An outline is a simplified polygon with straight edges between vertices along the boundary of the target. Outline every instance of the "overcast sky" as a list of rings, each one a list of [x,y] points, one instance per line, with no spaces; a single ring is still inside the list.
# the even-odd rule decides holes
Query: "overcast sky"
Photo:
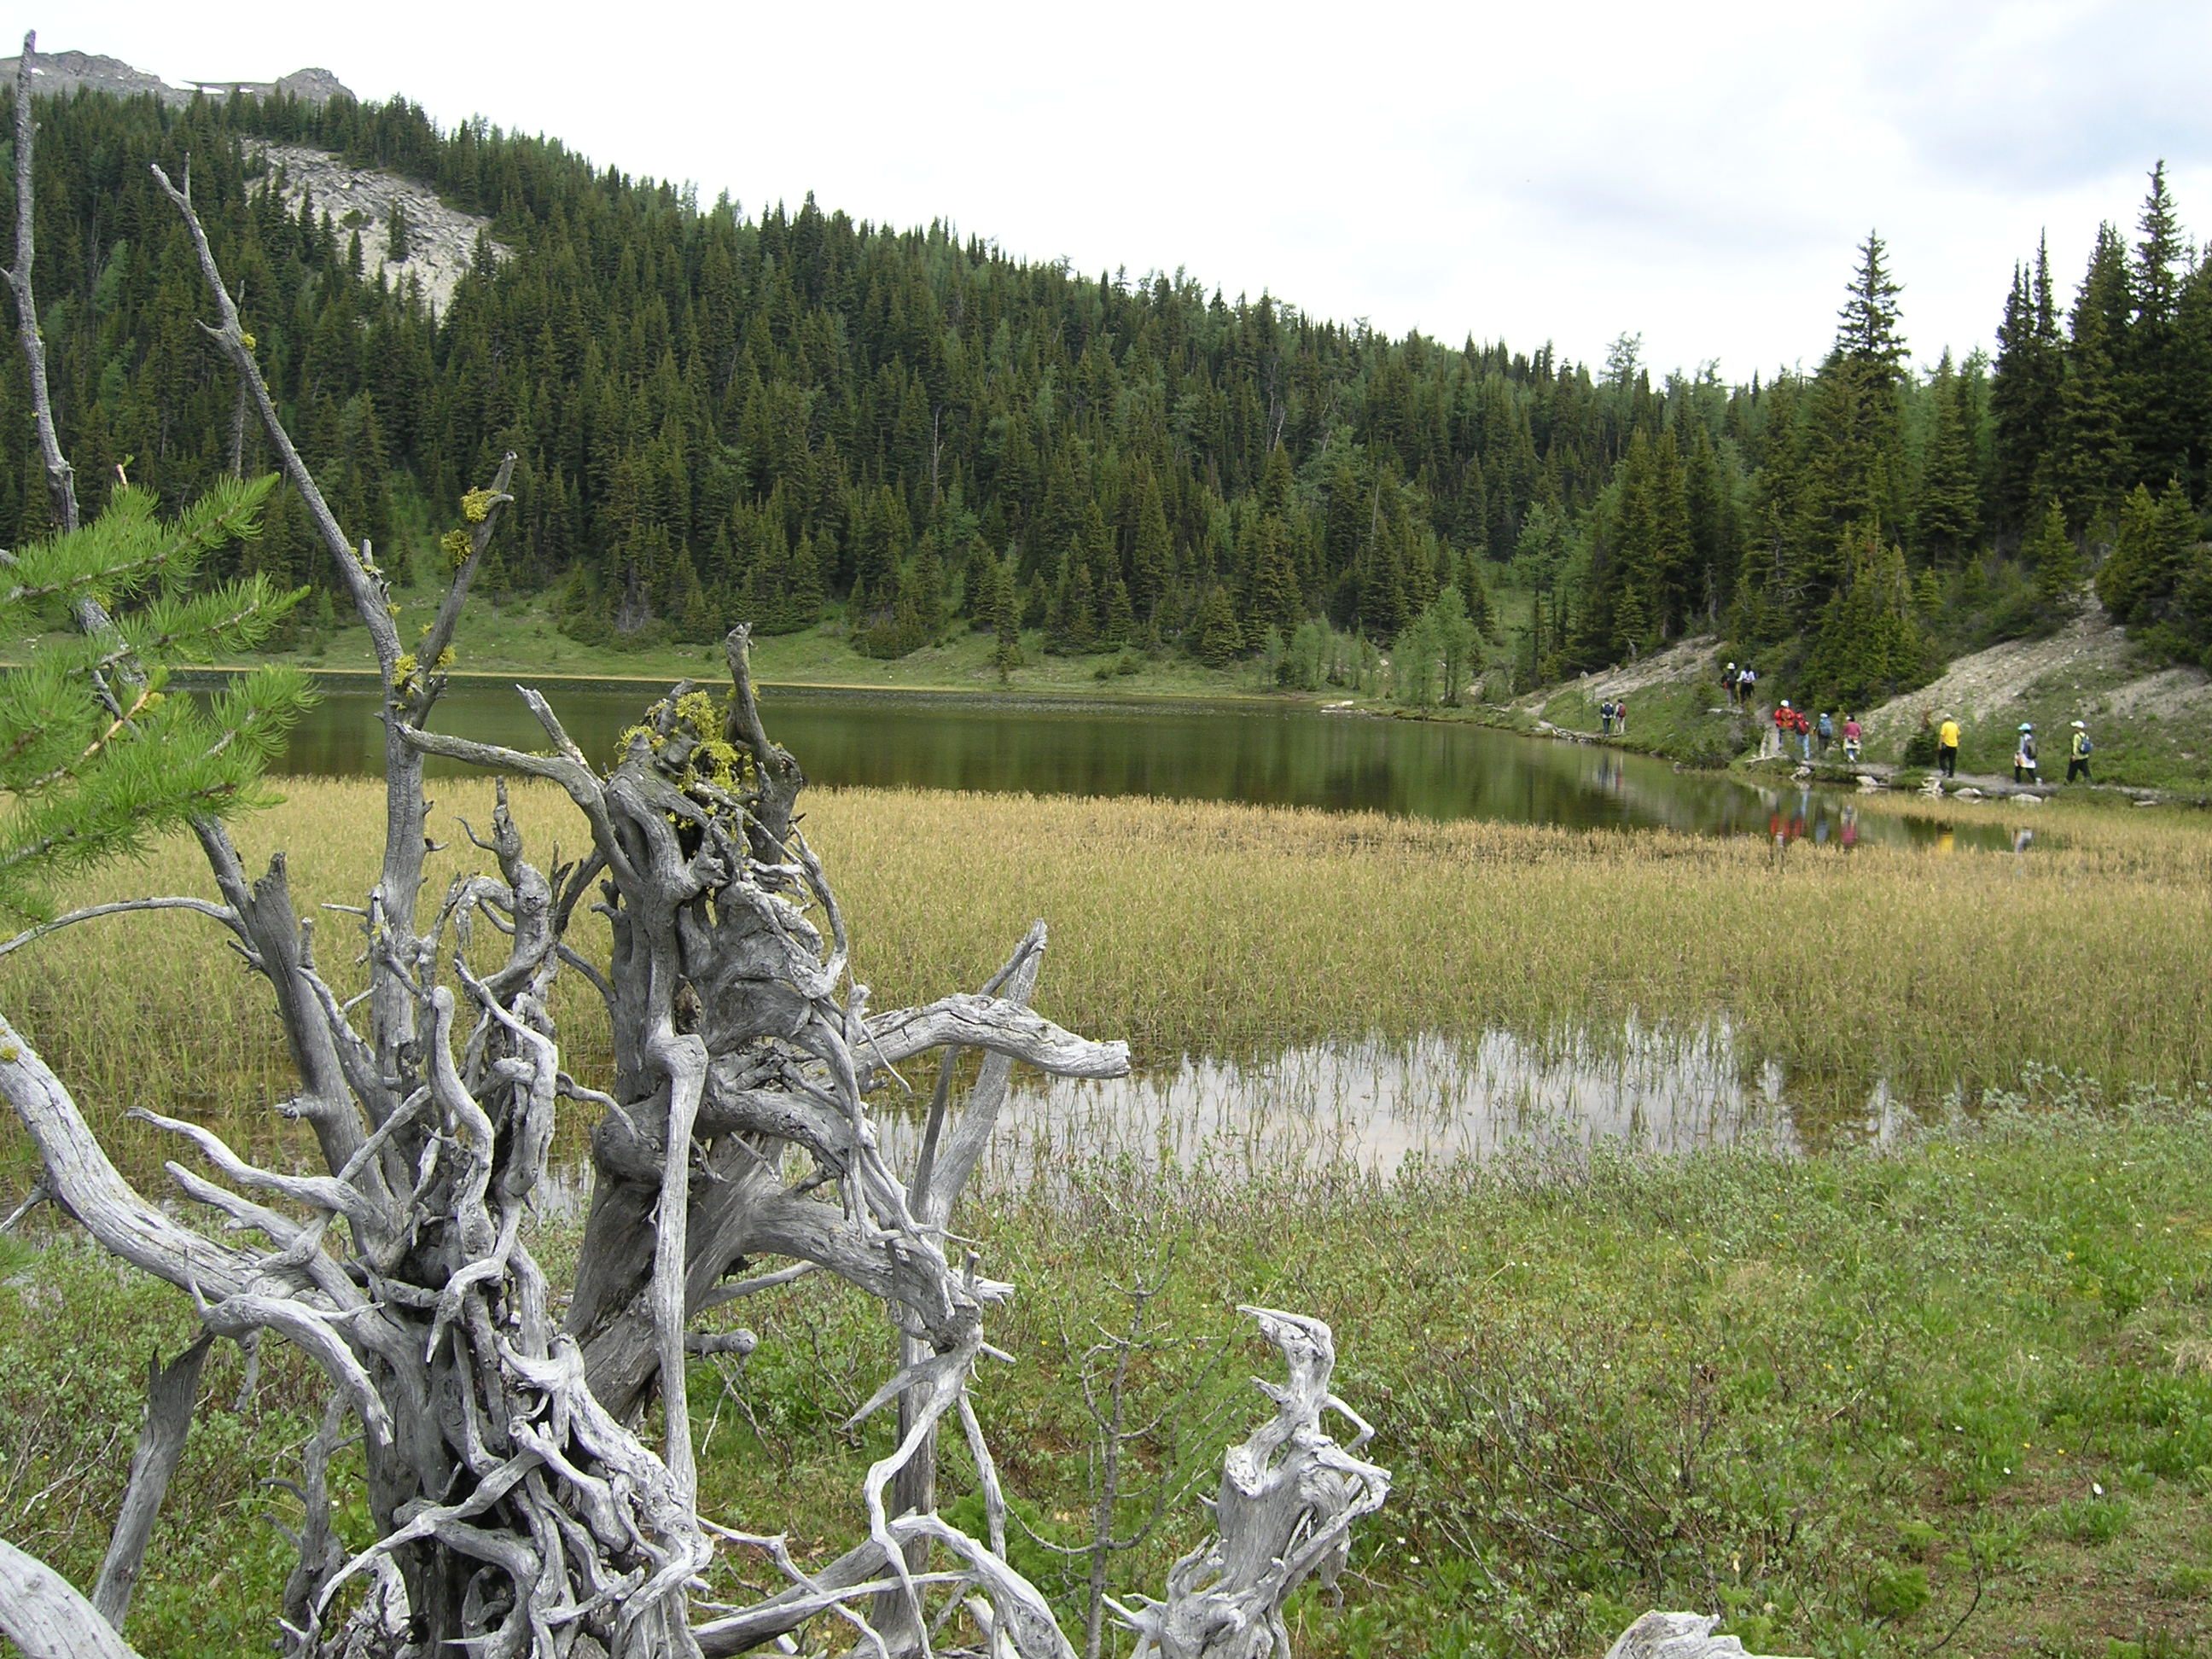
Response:
[[[1729,380],[1823,355],[1858,240],[1873,227],[1888,241],[1912,348],[1923,362],[1990,340],[2012,267],[2045,228],[2068,295],[2100,218],[2132,227],[2151,163],[2164,157],[2188,228],[2212,227],[2212,7],[2203,0],[1677,4],[1221,5],[1201,0],[1052,7],[1028,4],[422,5],[71,0],[43,14],[8,1],[47,49],[107,52],[178,82],[327,67],[364,98],[405,94],[446,125],[471,116],[560,137],[598,162],[729,193],[746,207],[803,198],[900,227],[941,216],[1019,255],[1138,273],[1180,268],[1231,295],[1270,291],[1311,314],[1562,351],[1595,362],[1615,335],[1638,333],[1656,370],[1717,361]]]

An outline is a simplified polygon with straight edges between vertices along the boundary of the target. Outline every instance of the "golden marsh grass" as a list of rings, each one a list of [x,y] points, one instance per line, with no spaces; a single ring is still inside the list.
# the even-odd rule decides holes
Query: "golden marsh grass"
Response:
[[[1190,1051],[1233,1054],[1348,1037],[1513,1033],[1599,1040],[1632,1022],[1693,1033],[1725,1021],[1746,1057],[1780,1063],[1794,1097],[1858,1100],[1879,1077],[1911,1101],[2014,1079],[2029,1064],[2057,1066],[2118,1085],[2207,1079],[2212,833],[2197,815],[2046,806],[2031,818],[2039,840],[2026,856],[1863,846],[1853,851],[1650,832],[1585,831],[1191,803],[847,790],[811,795],[805,825],[830,867],[853,925],[856,969],[879,1009],[980,983],[1037,915],[1054,927],[1041,1004],[1076,1030],[1132,1038],[1141,1062]],[[103,1119],[134,1104],[264,1126],[289,1074],[264,994],[202,918],[165,915],[107,919],[64,932],[0,962],[0,1002]],[[382,812],[373,781],[287,780],[285,806],[238,827],[251,862],[287,848],[301,903],[357,903],[371,878]],[[69,898],[210,890],[195,847],[179,841],[143,866],[111,870]],[[482,864],[452,819],[489,816],[490,784],[472,779],[440,784],[434,822],[452,843],[431,865],[434,895],[456,870]],[[561,798],[535,787],[515,791],[516,811],[538,857],[582,846],[581,827]],[[578,1070],[592,1071],[605,1041],[597,1010],[572,979],[563,991],[565,1029]],[[357,983],[356,920],[326,912],[316,927],[321,962],[342,987]],[[11,1170],[27,1156],[11,1127],[0,1140]]]

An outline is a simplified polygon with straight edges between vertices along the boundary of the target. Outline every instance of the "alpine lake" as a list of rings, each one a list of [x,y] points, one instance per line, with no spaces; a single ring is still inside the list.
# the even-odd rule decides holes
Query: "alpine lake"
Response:
[[[1469,724],[1382,718],[1265,698],[1215,702],[877,691],[767,685],[759,693],[767,725],[817,787],[1207,800],[1328,811],[1368,811],[1437,820],[1472,818],[1633,834],[1645,831],[1908,848],[1927,856],[2016,852],[2008,829],[1867,812],[1836,791],[1769,787],[1603,746],[1532,738]],[[1607,1142],[1661,1152],[1755,1139],[1787,1149],[1837,1134],[1884,1139],[1905,1115],[1883,1086],[1839,1121],[1832,1103],[1802,1123],[1781,1069],[1741,1052],[1724,1018],[1698,1028],[1378,1040],[1362,1034],[1266,1053],[1188,1053],[1108,1083],[1018,1078],[987,1177],[1026,1186],[1084,1154],[1188,1166],[1351,1165],[1385,1176],[1406,1161],[1492,1157],[1510,1148]],[[375,688],[365,677],[324,676],[322,701],[291,734],[283,772],[329,777],[375,775],[383,767]],[[585,753],[603,763],[664,687],[653,682],[533,681]],[[547,738],[508,680],[456,678],[439,706],[436,728],[522,750],[544,749]],[[884,1127],[894,1143],[919,1131],[894,1110]],[[466,770],[433,758],[433,774]]]

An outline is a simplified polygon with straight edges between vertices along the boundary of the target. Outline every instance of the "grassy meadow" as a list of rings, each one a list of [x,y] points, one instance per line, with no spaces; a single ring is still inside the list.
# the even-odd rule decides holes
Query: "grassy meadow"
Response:
[[[660,639],[586,642],[565,634],[548,594],[520,594],[472,608],[459,662],[465,672],[639,679],[661,686],[684,676],[722,678],[721,645]],[[760,683],[988,692],[1003,683],[994,660],[995,637],[960,622],[936,643],[890,660],[865,657],[854,649],[841,618],[797,633],[761,635],[752,644],[753,671]],[[1067,655],[1047,650],[1042,629],[1029,629],[1024,635],[1024,659],[1005,683],[1024,695],[1114,693],[1210,698],[1261,693],[1268,689],[1260,667],[1249,661],[1215,670],[1180,652],[1107,651]],[[292,650],[238,656],[228,666],[276,659],[317,671],[374,672],[374,664],[365,629],[343,619],[327,631],[312,631]],[[432,586],[404,586],[396,594],[402,637],[412,639],[434,614],[445,592],[442,581]]]
[[[1188,1492],[1260,1405],[1243,1379],[1268,1367],[1232,1310],[1254,1300],[1319,1313],[1338,1330],[1340,1394],[1373,1421],[1398,1493],[1361,1538],[1341,1605],[1312,1594],[1297,1605],[1297,1650],[1310,1656],[1595,1656],[1645,1606],[1722,1611],[1753,1650],[1826,1655],[2029,1653],[2064,1659],[2212,1652],[2212,1207],[2206,1015],[2212,834],[2197,814],[2062,805],[2037,809],[2027,855],[1831,848],[1182,804],[832,790],[805,802],[878,1009],[981,981],[1037,915],[1054,930],[1040,1005],[1075,1030],[1133,1039],[1140,1061],[1372,1034],[1513,1032],[1597,1042],[1630,1020],[1690,1032],[1725,1019],[1747,1059],[1778,1062],[1802,1119],[1849,1118],[1884,1078],[1925,1121],[1886,1147],[1832,1136],[1802,1159],[1746,1148],[1673,1158],[1558,1148],[1375,1182],[1350,1170],[1285,1168],[1243,1186],[1205,1173],[1173,1187],[1129,1164],[1057,1171],[1073,1189],[990,1192],[961,1220],[994,1273],[1023,1287],[993,1332],[1018,1362],[979,1379],[979,1406],[1030,1526],[1012,1552],[1080,1624],[1085,1540],[1097,1442],[1081,1406],[1085,1350],[1131,1313],[1115,1285],[1158,1279],[1129,1415],[1168,1425],[1136,1445],[1120,1523],[1140,1528],[1164,1480],[1166,1518],[1112,1567],[1116,1592],[1152,1586],[1200,1523]],[[117,1121],[134,1103],[201,1119],[281,1160],[287,1066],[262,993],[199,918],[167,915],[95,921],[0,959],[0,1006],[57,1066],[143,1180],[174,1150]],[[0,1249],[0,1532],[88,1583],[121,1481],[148,1347],[179,1346],[190,1309],[70,1243],[46,1216]],[[735,1310],[764,1340],[749,1363],[702,1362],[693,1386],[706,1512],[732,1526],[787,1529],[817,1559],[856,1535],[858,1477],[885,1431],[837,1426],[887,1369],[889,1335],[860,1300],[805,1280]],[[252,1393],[222,1347],[130,1632],[149,1654],[225,1656],[261,1646],[289,1561],[261,1477],[287,1474],[320,1401],[298,1357],[271,1349]],[[287,847],[302,905],[359,900],[381,819],[373,784],[291,780],[285,807],[240,827],[250,860]],[[183,844],[71,896],[208,890]],[[515,796],[534,848],[581,842],[562,800],[535,787]],[[595,1010],[569,986],[562,1011],[576,1070],[594,1069]],[[349,983],[354,919],[324,914],[319,959]],[[0,1124],[0,1183],[19,1194],[33,1172],[20,1132]],[[488,784],[440,784],[439,816],[488,816]],[[456,827],[432,883],[478,860]],[[957,1455],[948,1456],[949,1501],[973,1504]],[[538,1247],[557,1263],[569,1242],[549,1218]]]
[[[1002,1199],[963,1218],[988,1265],[1022,1286],[992,1331],[1016,1361],[978,1378],[978,1407],[1018,1505],[1012,1556],[1080,1622],[1083,1561],[1051,1553],[1087,1540],[1097,1437],[1080,1403],[1089,1346],[1131,1316],[1112,1285],[1164,1279],[1130,1382],[1130,1419],[1167,1419],[1127,1452],[1120,1534],[1141,1528],[1162,1481],[1173,1498],[1158,1528],[1112,1565],[1115,1592],[1152,1586],[1204,1524],[1188,1491],[1261,1406],[1243,1380],[1271,1366],[1233,1308],[1254,1298],[1318,1313],[1337,1331],[1340,1393],[1377,1427],[1373,1455],[1397,1475],[1391,1506],[1361,1534],[1341,1604],[1309,1592],[1294,1607],[1297,1652],[1312,1659],[1599,1655],[1635,1613],[1654,1605],[1722,1612],[1753,1651],[1832,1656],[2007,1655],[2115,1659],[2212,1652],[2212,1114],[2172,1099],[2102,1103],[2047,1085],[1907,1146],[1792,1160],[1736,1151],[1655,1161],[1615,1154],[1417,1173],[1389,1186],[1324,1176],[1162,1191],[1128,1170],[1079,1172],[1073,1202]],[[0,1532],[89,1583],[120,1488],[149,1347],[172,1353],[189,1334],[183,1299],[67,1243],[41,1251],[0,1239]],[[746,1364],[702,1362],[691,1382],[705,1513],[727,1525],[788,1531],[801,1560],[826,1560],[865,1529],[854,1494],[890,1431],[838,1425],[889,1366],[890,1334],[860,1299],[805,1280],[743,1305],[763,1346]],[[147,1654],[212,1659],[262,1648],[289,1560],[273,1525],[289,1503],[257,1481],[290,1472],[319,1413],[319,1389],[296,1353],[273,1348],[251,1393],[227,1344],[212,1359],[203,1405],[129,1631]],[[974,1520],[970,1474],[956,1449],[944,1468],[947,1506]],[[366,1541],[357,1496],[340,1517],[347,1537]]]

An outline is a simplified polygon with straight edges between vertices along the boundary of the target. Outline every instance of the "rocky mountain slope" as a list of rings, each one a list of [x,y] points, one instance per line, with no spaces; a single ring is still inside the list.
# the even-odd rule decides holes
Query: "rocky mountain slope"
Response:
[[[373,169],[351,167],[337,155],[298,145],[257,143],[248,151],[277,178],[283,201],[292,210],[311,198],[317,215],[330,214],[343,248],[352,233],[361,238],[364,273],[373,278],[380,273],[395,289],[414,279],[432,310],[443,312],[472,259],[478,238],[489,230],[489,220],[452,209],[423,184]],[[331,72],[319,68],[301,69],[275,82],[198,81],[179,88],[112,57],[75,52],[37,52],[33,60],[33,83],[39,94],[69,94],[82,89],[125,97],[151,94],[176,106],[199,96],[289,94],[316,104],[353,94]],[[404,220],[405,253],[395,258],[391,228],[395,209]],[[0,78],[13,84],[21,59],[0,59]]]
[[[343,250],[349,233],[361,238],[364,273],[373,279],[380,273],[395,288],[414,278],[432,309],[442,313],[471,264],[478,237],[489,230],[490,220],[448,207],[427,185],[378,170],[350,166],[339,155],[297,145],[254,143],[247,149],[279,178],[281,199],[294,211],[311,196],[316,215],[330,214]],[[395,208],[404,218],[406,247],[404,259],[392,258],[391,225]],[[495,257],[507,251],[494,243]]]
[[[185,104],[199,92],[219,96],[235,92],[265,97],[281,92],[319,105],[335,96],[353,94],[331,71],[319,68],[305,68],[270,82],[230,80],[196,81],[179,88],[114,58],[71,51],[35,53],[33,72],[37,90],[43,94],[61,94],[86,89],[127,97],[151,94],[171,104]],[[0,76],[11,85],[17,74],[21,59],[11,57],[0,60]]]

